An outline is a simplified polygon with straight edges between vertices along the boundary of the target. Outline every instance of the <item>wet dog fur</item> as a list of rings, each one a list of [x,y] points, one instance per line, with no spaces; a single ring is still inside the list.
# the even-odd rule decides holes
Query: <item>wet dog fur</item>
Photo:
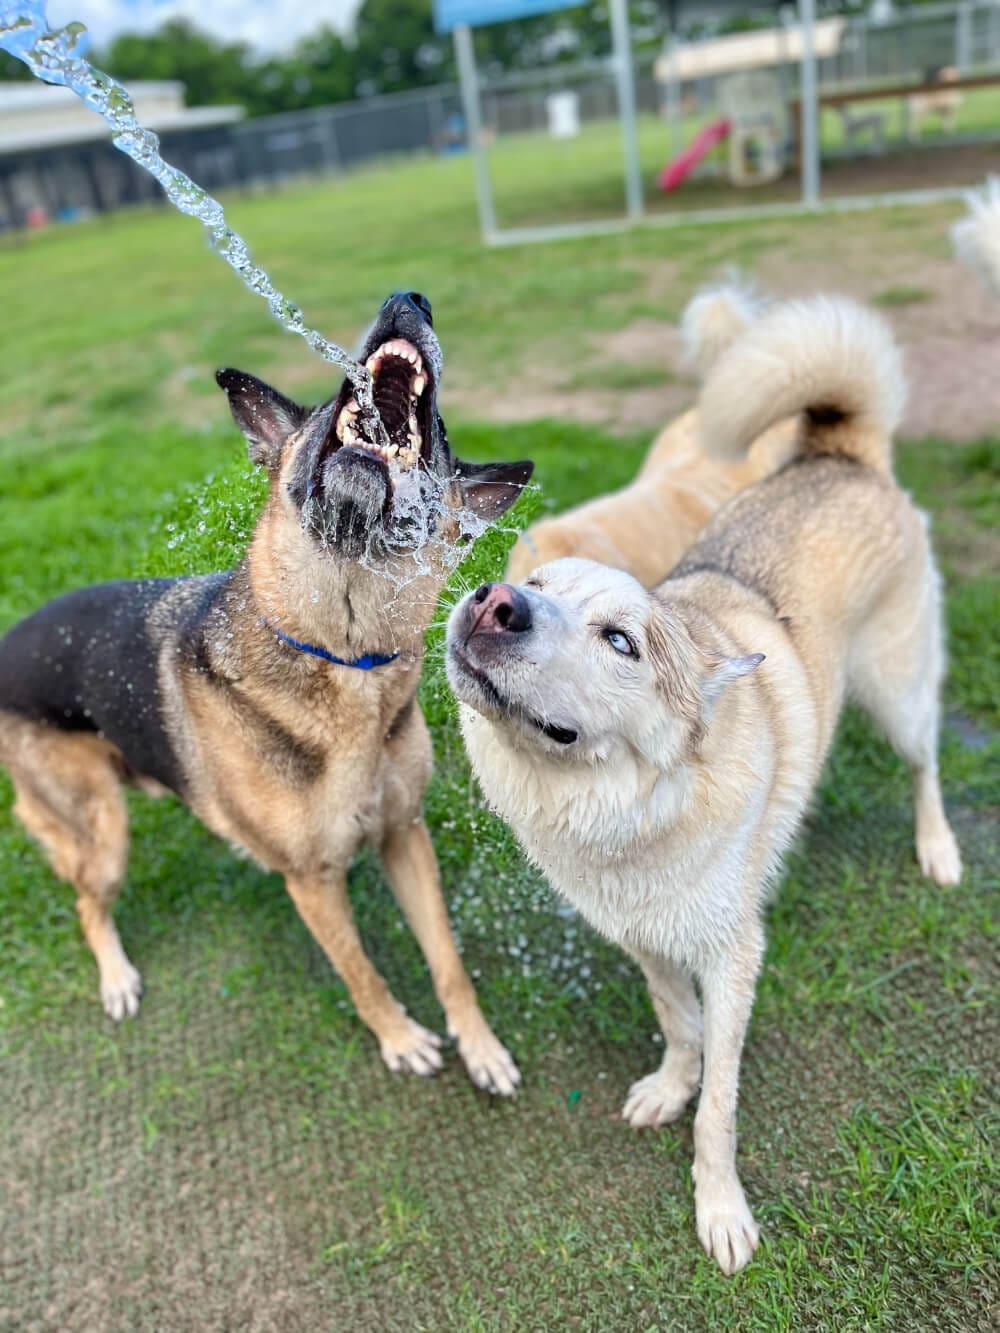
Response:
[[[634,481],[616,492],[595,498],[559,515],[539,519],[522,533],[511,551],[507,571],[508,581],[522,583],[537,566],[565,557],[586,558],[628,571],[647,587],[656,585],[669,573],[719,506],[741,489],[776,470],[793,455],[795,422],[779,422],[754,441],[745,458],[720,460],[703,451],[698,435],[698,412],[693,408],[666,425],[655,439]],[[764,303],[749,286],[734,277],[720,285],[703,289],[688,304],[681,324],[687,359],[702,380],[727,348],[760,314]]]
[[[659,1126],[677,1118],[702,1084],[694,1128],[695,1203],[698,1238],[727,1274],[747,1264],[760,1236],[735,1168],[736,1112],[740,1058],[764,950],[763,906],[817,784],[846,697],[860,703],[908,763],[913,775],[917,857],[923,873],[942,886],[959,883],[961,857],[944,811],[937,772],[938,696],[944,665],[939,581],[923,516],[892,478],[890,440],[904,405],[904,385],[898,352],[882,321],[852,302],[823,298],[774,307],[729,348],[708,378],[698,407],[705,448],[721,459],[735,458],[775,420],[798,414],[797,457],[778,473],[748,488],[722,508],[667,580],[650,592],[626,573],[574,558],[543,566],[522,586],[486,585],[457,606],[448,625],[448,667],[469,755],[488,802],[511,825],[529,856],[589,921],[639,962],[667,1045],[661,1067],[631,1087],[622,1114],[635,1127]]]
[[[125,877],[129,836],[123,785],[177,794],[213,832],[281,875],[301,916],[345,982],[389,1069],[429,1074],[441,1066],[440,1039],[409,1018],[363,951],[350,911],[346,875],[351,858],[364,842],[379,849],[393,889],[427,959],[450,1034],[477,1085],[510,1094],[520,1079],[513,1061],[484,1019],[449,929],[435,857],[420,808],[431,767],[431,745],[416,698],[425,631],[449,566],[442,553],[464,537],[459,512],[470,509],[487,521],[510,507],[530,475],[531,463],[472,465],[453,458],[436,404],[442,361],[425,298],[408,292],[384,304],[361,353],[372,372],[381,427],[367,421],[348,379],[336,399],[308,411],[248,374],[224,370],[218,377],[254,462],[267,471],[271,489],[245,557],[232,571],[205,576],[107,584],[66,594],[39,610],[0,639],[0,760],[13,776],[17,815],[45,850],[56,873],[75,887],[82,928],[97,960],[103,1009],[115,1020],[137,1013],[142,984],[115,931],[111,908]],[[369,671],[334,664],[286,640],[318,647],[348,662],[371,653],[396,658]]]

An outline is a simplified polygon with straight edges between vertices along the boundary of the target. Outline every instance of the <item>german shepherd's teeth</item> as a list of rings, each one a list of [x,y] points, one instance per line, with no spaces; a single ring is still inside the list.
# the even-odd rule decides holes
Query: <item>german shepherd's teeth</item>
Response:
[[[412,390],[414,397],[418,397],[422,394],[427,382],[426,376],[419,373],[413,381]]]
[[[393,357],[407,362],[414,367],[419,375],[423,370],[422,358],[418,350],[405,340],[399,339],[389,341],[381,345],[369,359],[367,367],[371,373],[376,374],[387,357]]]

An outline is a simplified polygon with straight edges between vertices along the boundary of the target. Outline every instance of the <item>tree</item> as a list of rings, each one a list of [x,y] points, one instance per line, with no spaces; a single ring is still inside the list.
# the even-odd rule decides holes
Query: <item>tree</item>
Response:
[[[452,76],[451,40],[436,33],[433,26],[431,0],[364,0],[356,18],[354,55],[357,91],[364,95],[393,92],[441,82]]]
[[[184,20],[173,19],[151,34],[122,34],[114,40],[106,53],[95,58],[96,63],[121,80],[180,80],[185,84],[187,104],[202,105],[237,103],[246,104],[252,97],[254,74],[253,64],[248,47],[244,43],[222,44]]]
[[[8,53],[0,50],[0,82],[23,81],[33,77],[26,64]]]

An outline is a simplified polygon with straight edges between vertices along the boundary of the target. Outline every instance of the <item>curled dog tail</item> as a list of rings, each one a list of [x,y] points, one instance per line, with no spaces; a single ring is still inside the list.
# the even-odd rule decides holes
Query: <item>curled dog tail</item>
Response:
[[[959,261],[972,270],[995,296],[1000,297],[1000,177],[990,177],[982,188],[966,193],[967,215],[952,225],[950,232],[953,250]]]
[[[816,297],[777,304],[766,312],[725,351],[707,378],[698,404],[701,439],[706,453],[723,460],[739,459],[762,432],[776,422],[798,414],[802,419],[795,453],[838,455],[852,458],[884,471],[891,470],[891,438],[902,416],[906,393],[901,354],[887,325],[871,311],[846,298]]]
[[[701,288],[688,303],[683,314],[681,324],[685,360],[695,371],[700,379],[704,380],[726,350],[759,316],[766,304],[750,283],[734,271],[722,283]]]

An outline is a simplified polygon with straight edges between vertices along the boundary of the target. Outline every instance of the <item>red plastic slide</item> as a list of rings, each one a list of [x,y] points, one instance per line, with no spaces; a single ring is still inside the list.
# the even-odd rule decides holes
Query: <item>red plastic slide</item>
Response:
[[[690,145],[677,157],[664,167],[658,179],[659,188],[667,193],[680,186],[697,163],[718,143],[728,135],[730,128],[729,119],[722,119],[706,126],[700,131]]]

